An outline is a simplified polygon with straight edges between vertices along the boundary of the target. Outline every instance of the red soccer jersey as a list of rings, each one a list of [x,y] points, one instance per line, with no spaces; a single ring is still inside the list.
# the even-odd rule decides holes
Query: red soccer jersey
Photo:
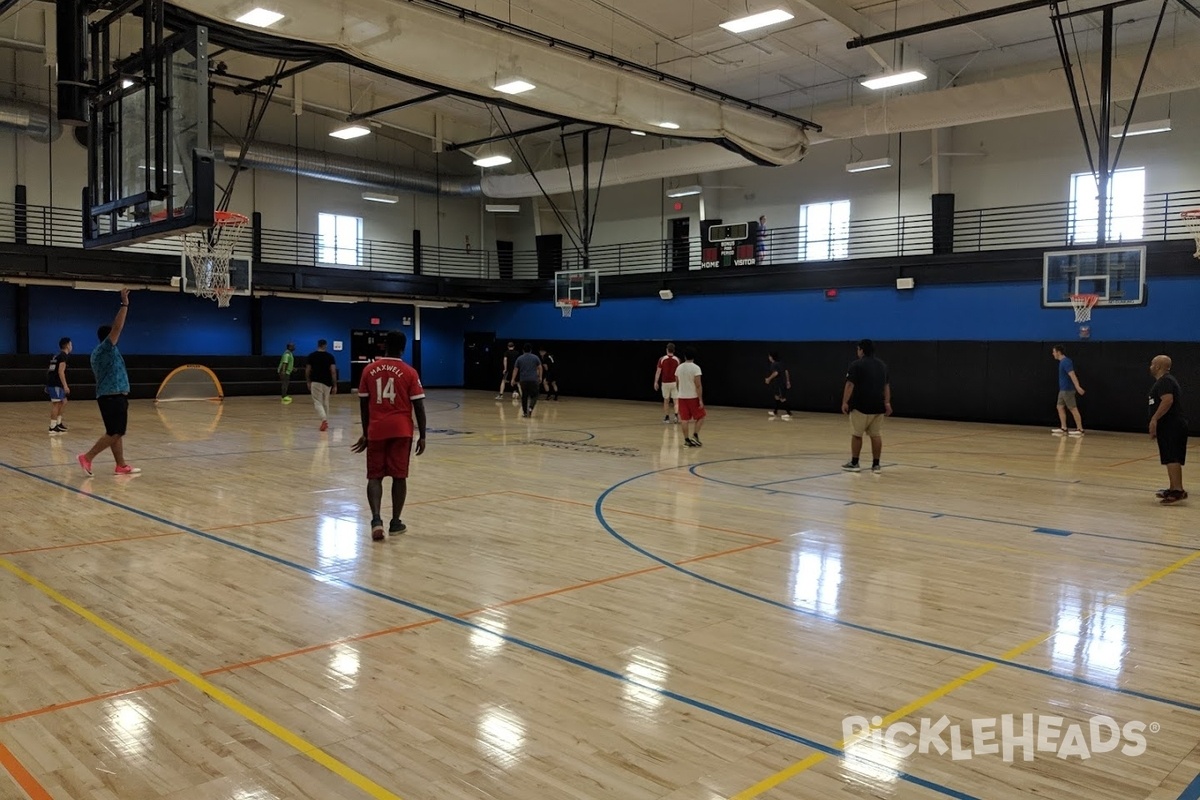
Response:
[[[414,436],[413,401],[424,398],[425,394],[416,370],[398,358],[385,357],[376,360],[364,369],[359,386],[359,396],[369,399],[369,417],[368,438],[373,441],[394,438],[410,438]]]
[[[678,358],[673,355],[665,355],[658,360],[658,367],[661,371],[660,381],[663,383],[676,383],[676,370],[680,363]]]

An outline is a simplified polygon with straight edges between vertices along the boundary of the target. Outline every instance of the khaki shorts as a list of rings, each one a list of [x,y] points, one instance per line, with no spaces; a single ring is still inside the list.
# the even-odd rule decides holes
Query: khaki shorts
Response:
[[[858,437],[868,436],[873,438],[881,436],[884,414],[865,414],[856,410],[852,410],[849,415],[853,436]]]
[[[662,396],[664,400],[675,400],[678,396],[678,386],[677,382],[663,382],[661,385]]]
[[[1069,390],[1067,391],[1059,391],[1057,398],[1057,406],[1064,406],[1068,409],[1077,409],[1077,391]]]

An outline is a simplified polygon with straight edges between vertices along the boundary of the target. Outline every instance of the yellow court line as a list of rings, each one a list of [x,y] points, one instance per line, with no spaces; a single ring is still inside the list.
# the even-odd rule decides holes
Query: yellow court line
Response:
[[[847,747],[870,737],[872,731],[887,727],[969,683],[987,674],[1001,664],[994,662],[987,662],[921,697],[882,718],[879,725],[873,725],[853,738],[841,740],[833,744],[833,748],[844,752]],[[829,758],[828,754],[817,752],[768,777],[733,796],[730,800],[750,800],[790,779]],[[1159,570],[1120,593],[1117,597],[1126,598],[1200,558],[1200,551],[1196,551]],[[1039,635],[1001,654],[1000,660],[1011,661],[1054,636],[1054,630]],[[1112,604],[1106,603],[1099,608],[1083,616],[1081,622],[1087,620]]]
[[[123,631],[18,567],[10,561],[0,558],[1,567],[40,591],[52,600],[86,620],[113,638],[139,653],[193,687],[332,772],[377,800],[402,800],[398,796],[325,752],[316,746],[250,707],[197,674],[178,664],[131,635]]]

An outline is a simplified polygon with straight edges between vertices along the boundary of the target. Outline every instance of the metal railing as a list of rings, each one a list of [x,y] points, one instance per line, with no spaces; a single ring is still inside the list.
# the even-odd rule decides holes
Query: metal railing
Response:
[[[410,243],[361,239],[357,250],[339,252],[323,246],[318,234],[266,229],[261,230],[261,259],[264,263],[406,273],[416,273],[418,261],[423,275],[491,280],[537,278],[539,258],[537,251],[499,251],[423,246],[418,250]],[[888,218],[853,220],[837,229],[775,228],[767,230],[761,251],[756,245],[756,260],[761,264],[786,265],[804,262],[926,255],[933,253],[933,218],[929,213]],[[953,251],[959,253],[1026,248],[1057,248],[1095,241],[1096,220],[1078,219],[1068,201],[957,211],[954,216]],[[588,265],[606,275],[652,273],[697,267],[701,263],[702,244],[697,236],[684,241],[643,241],[592,246]],[[77,209],[0,203],[0,241],[42,246],[82,247],[82,215]],[[1146,195],[1140,220],[1140,237],[1126,239],[1139,242],[1187,238],[1192,234],[1179,216],[1183,210],[1200,207],[1200,190]],[[119,247],[119,251],[179,255],[182,249],[178,238],[165,238]],[[1119,232],[1137,231],[1139,220],[1118,218],[1110,222],[1109,244],[1120,243]],[[567,248],[562,254],[562,269],[584,266],[579,252]],[[239,243],[235,258],[250,259],[251,237],[248,231]]]

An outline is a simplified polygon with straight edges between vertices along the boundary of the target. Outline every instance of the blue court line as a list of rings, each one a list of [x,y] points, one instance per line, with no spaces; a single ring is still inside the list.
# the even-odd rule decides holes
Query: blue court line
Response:
[[[595,514],[602,527],[615,539],[630,549],[665,567],[736,595],[787,611],[839,626],[905,643],[933,649],[985,662],[1012,667],[1019,670],[1192,711],[1200,712],[1200,705],[1150,694],[1018,662],[985,655],[973,651],[844,620],[838,617],[781,602],[717,580],[674,563],[633,542],[615,530],[604,517],[603,506],[606,499],[619,488],[646,477],[684,468],[691,470],[703,465],[735,461],[751,460],[761,457],[748,457],[719,461],[705,462],[687,467],[671,467],[650,471],[628,478],[609,487],[598,498],[594,507]]]
[[[607,668],[515,636],[498,633],[482,625],[383,592],[213,534],[202,531],[137,508],[22,469],[1,461],[0,468],[70,491],[155,522],[304,573],[321,582],[355,590],[462,628],[480,631],[499,638],[511,644],[608,678],[637,687],[694,708],[818,751],[833,757],[844,757],[843,751],[780,728],[686,695],[639,681]],[[981,800],[972,796],[865,758],[868,763],[896,774],[901,780],[929,789],[956,800]]]
[[[1050,528],[1039,527],[1041,528],[1034,528],[1032,532],[1036,533],[1065,537],[1073,535],[1073,531]]]
[[[1183,791],[1179,796],[1177,800],[1200,800],[1200,775],[1197,776]]]
[[[779,489],[772,489],[772,493],[789,495],[842,503],[849,505],[862,505],[877,508],[928,515],[938,514],[943,517],[1015,527],[1030,531],[1040,526],[1033,524],[928,510],[861,500],[853,500],[825,495]],[[1083,536],[1135,543],[1164,548],[1195,552],[1200,547],[1172,544],[1137,538],[1076,531],[1071,531],[1072,535]],[[704,475],[698,471],[699,467],[711,464],[760,459],[765,457],[757,456],[697,463],[688,468],[691,474],[702,480],[736,488],[762,491],[758,486],[741,484]]]

